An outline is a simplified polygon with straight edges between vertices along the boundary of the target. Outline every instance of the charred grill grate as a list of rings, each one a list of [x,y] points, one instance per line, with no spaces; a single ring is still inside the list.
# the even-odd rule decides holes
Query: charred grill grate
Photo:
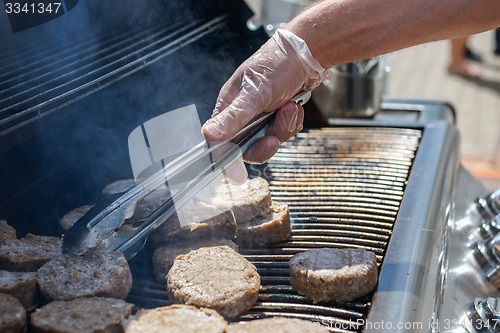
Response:
[[[292,221],[292,236],[288,241],[270,248],[254,249],[240,248],[240,252],[257,267],[263,281],[258,301],[252,309],[241,317],[242,321],[275,316],[284,316],[310,320],[326,326],[331,332],[359,332],[363,330],[362,323],[366,318],[371,305],[373,293],[351,302],[343,303],[314,304],[291,289],[287,262],[294,254],[308,249],[321,247],[360,248],[373,251],[381,264],[392,232],[412,163],[422,134],[422,130],[378,127],[336,127],[312,130],[299,134],[297,138],[284,144],[273,159],[265,165],[251,168],[250,173],[266,178],[269,182],[274,200],[288,202]],[[149,307],[170,304],[163,285],[150,281],[151,271],[147,267],[136,271],[133,291],[128,299],[139,306]]]

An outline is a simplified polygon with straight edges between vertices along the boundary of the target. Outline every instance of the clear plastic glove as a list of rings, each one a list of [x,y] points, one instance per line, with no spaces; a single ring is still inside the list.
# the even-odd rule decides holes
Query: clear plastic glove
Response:
[[[313,57],[304,41],[290,31],[278,29],[273,36],[253,55],[241,65],[224,85],[220,91],[212,117],[203,125],[202,132],[208,141],[223,141],[229,139],[241,129],[259,113],[277,110],[276,120],[269,128],[267,135],[255,143],[243,156],[247,162],[256,163],[262,163],[269,159],[277,150],[280,143],[292,137],[302,129],[303,116],[303,107],[289,101],[301,91],[312,90],[327,78],[327,72]]]

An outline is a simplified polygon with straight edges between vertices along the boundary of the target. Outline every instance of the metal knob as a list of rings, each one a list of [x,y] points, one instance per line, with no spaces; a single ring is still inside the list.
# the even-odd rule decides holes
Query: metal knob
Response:
[[[494,285],[496,288],[500,288],[500,233],[495,236],[484,240],[479,241],[471,245],[472,253],[479,266],[485,274],[490,283]]]
[[[477,237],[479,237],[479,239],[486,239],[491,238],[498,234],[500,231],[500,215],[498,215],[490,219],[484,219],[481,224],[477,230]]]
[[[487,220],[492,218],[500,214],[500,189],[499,189],[489,194],[485,197],[476,199],[475,206],[482,218]]]
[[[472,333],[495,333],[500,332],[500,303],[498,298],[489,297],[485,299],[476,298],[465,307],[465,311],[468,321],[467,329]]]

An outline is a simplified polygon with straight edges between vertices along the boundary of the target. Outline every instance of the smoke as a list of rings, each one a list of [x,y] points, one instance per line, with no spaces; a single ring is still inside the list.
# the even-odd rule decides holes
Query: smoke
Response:
[[[16,142],[11,151],[2,153],[0,165],[4,196],[0,203],[0,219],[4,218],[19,229],[21,235],[26,232],[45,234],[57,234],[57,219],[76,207],[94,203],[100,199],[101,191],[107,184],[119,179],[133,178],[127,146],[128,136],[134,129],[150,119],[183,106],[195,104],[202,124],[211,114],[219,89],[238,65],[264,41],[265,35],[248,38],[234,32],[224,26],[196,41],[154,62],[143,63],[142,58],[155,50],[165,36],[203,17],[214,14],[205,9],[211,5],[207,2],[191,1],[117,1],[81,0],[72,10],[58,18],[30,29],[14,33],[7,29],[3,17],[0,23],[0,38],[3,46],[0,52],[0,86],[4,80],[12,80],[7,86],[14,87],[8,92],[0,92],[0,110],[10,107],[9,114],[37,107],[54,98],[59,101],[39,108],[48,114],[25,130],[31,138],[23,143]],[[145,66],[127,76],[98,80],[101,76],[134,61]],[[57,88],[62,82],[72,82],[63,88]],[[117,56],[127,48],[131,51],[122,56]],[[98,71],[111,63],[110,68]],[[0,120],[5,115],[0,112]]]

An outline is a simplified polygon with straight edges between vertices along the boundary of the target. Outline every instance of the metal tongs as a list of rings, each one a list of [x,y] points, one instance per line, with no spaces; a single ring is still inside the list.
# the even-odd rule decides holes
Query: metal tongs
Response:
[[[123,252],[127,259],[131,259],[144,245],[150,232],[155,229],[169,218],[181,207],[221,174],[223,169],[229,165],[252,145],[256,141],[265,135],[268,126],[275,118],[275,112],[260,114],[232,138],[226,142],[212,143],[205,141],[201,142],[169,163],[159,171],[124,193],[119,193],[97,204],[83,216],[64,234],[62,247],[63,253],[82,255],[92,248],[101,247],[112,250]],[[130,224],[124,222],[133,216],[137,206],[145,197],[166,184],[166,180],[186,177],[186,174],[192,175],[195,172],[195,177],[188,176],[189,180],[176,192],[171,194],[170,198],[146,217]],[[310,91],[304,91],[291,100],[299,105],[307,102],[311,95]]]

